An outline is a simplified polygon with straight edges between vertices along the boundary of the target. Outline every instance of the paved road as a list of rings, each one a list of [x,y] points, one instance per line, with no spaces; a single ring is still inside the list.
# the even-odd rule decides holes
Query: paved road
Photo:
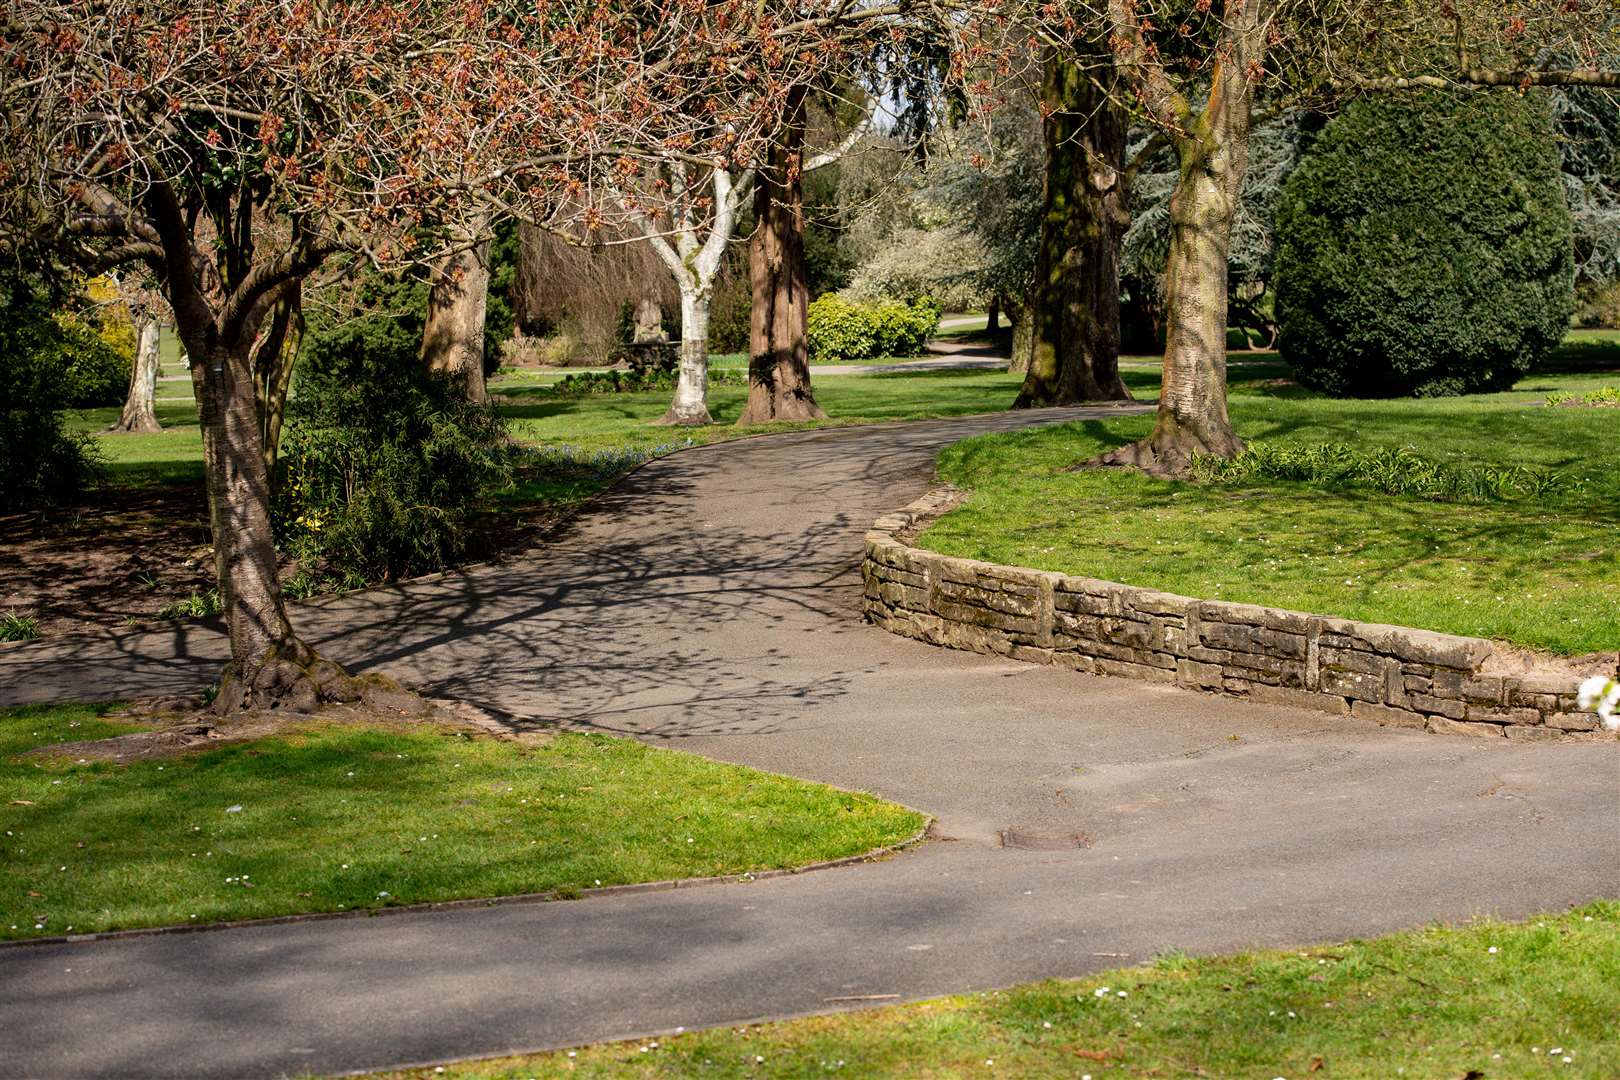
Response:
[[[298,621],[323,650],[355,666],[373,666],[502,712],[514,725],[572,723],[883,794],[937,814],[945,840],[881,863],[762,882],[553,904],[399,916],[0,951],[0,1071],[17,1076],[271,1076],[440,1060],[825,1009],[848,995],[920,996],[1084,972],[1176,948],[1199,952],[1330,940],[1488,912],[1514,917],[1620,892],[1613,834],[1620,803],[1620,748],[1612,744],[1523,745],[1379,730],[1336,719],[939,650],[886,635],[858,621],[856,561],[865,524],[924,490],[936,448],[968,433],[1085,414],[1043,414],[815,432],[694,450],[648,466],[537,556],[299,610]],[[217,634],[181,630],[0,653],[0,703],[84,696],[89,688],[184,688],[208,677],[221,651]],[[1058,852],[1000,848],[995,835],[1008,827],[1034,834],[1085,833],[1091,847]]]

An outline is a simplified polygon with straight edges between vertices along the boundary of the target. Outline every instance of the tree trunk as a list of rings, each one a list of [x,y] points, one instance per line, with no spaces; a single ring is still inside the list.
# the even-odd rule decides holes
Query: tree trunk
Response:
[[[155,391],[160,369],[160,327],[157,320],[149,316],[137,316],[137,341],[129,391],[119,419],[108,431],[128,433],[156,433],[162,430],[155,414]]]
[[[485,344],[484,333],[490,275],[490,244],[487,239],[449,257],[439,269],[431,286],[422,348],[422,360],[430,371],[451,374],[464,384],[469,401],[484,402],[489,400],[484,378]]]
[[[1012,329],[1011,356],[1008,371],[1013,374],[1028,373],[1030,369],[1035,337],[1035,324],[1032,304],[1026,298],[1012,311]]]
[[[1170,204],[1171,232],[1165,279],[1165,312],[1167,331],[1160,398],[1155,426],[1147,439],[1104,455],[1099,463],[1136,466],[1156,475],[1184,475],[1196,454],[1233,457],[1245,447],[1229,422],[1226,387],[1226,338],[1228,307],[1228,257],[1232,227],[1248,157],[1250,88],[1245,78],[1223,65],[1216,68],[1209,103],[1188,132],[1175,141],[1181,170]]]
[[[250,345],[216,345],[191,351],[203,438],[206,482],[217,575],[232,657],[223,674],[214,707],[221,713],[257,708],[312,712],[322,700],[353,700],[352,683],[337,665],[321,659],[293,633],[283,605],[270,514],[269,479],[261,436],[260,413]]]
[[[709,425],[714,422],[707,407],[708,361],[708,329],[711,299],[708,293],[683,287],[681,291],[682,336],[676,386],[672,402],[666,413],[656,423],[664,425],[687,426]]]
[[[256,343],[253,358],[260,423],[260,438],[267,474],[273,482],[290,381],[303,330],[303,318],[301,310],[301,283],[293,283],[284,287],[272,309],[270,330]]]
[[[807,332],[808,293],[804,259],[804,218],[801,165],[804,130],[803,88],[792,91],[787,126],[772,151],[769,166],[758,174],[755,183],[755,229],[750,245],[751,315],[749,396],[738,425],[813,421],[827,417],[814,399],[808,363]]]
[[[990,300],[987,313],[987,333],[994,334],[1000,330],[1001,299],[999,294]]]
[[[661,303],[656,296],[647,296],[637,301],[634,309],[632,339],[634,344],[645,344],[661,342],[665,339],[662,324],[663,315]]]
[[[1014,408],[1132,400],[1119,375],[1119,293],[1118,248],[1128,216],[1123,170],[1127,123],[1124,113],[1111,94],[1116,78],[1112,64],[1102,62],[1084,67],[1051,49],[1044,62],[1042,91],[1046,163],[1043,218],[1032,300],[1032,350],[1026,377]]]

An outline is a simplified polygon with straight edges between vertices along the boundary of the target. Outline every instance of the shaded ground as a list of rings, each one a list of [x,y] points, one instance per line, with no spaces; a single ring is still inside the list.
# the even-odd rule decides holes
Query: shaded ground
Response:
[[[205,498],[200,488],[167,486],[139,489],[113,488],[100,493],[87,505],[0,515],[0,610],[33,611],[43,637],[95,626],[119,627],[134,619],[149,619],[164,605],[213,588],[214,572]]]
[[[216,586],[206,500],[200,486],[162,485],[138,488],[112,487],[96,493],[84,504],[0,516],[0,610],[33,613],[42,639],[95,628],[123,628],[154,620],[165,606],[205,594]],[[569,506],[537,502],[520,492],[484,520],[474,543],[474,559],[489,559],[524,551],[540,542],[568,514]],[[283,579],[296,572],[296,565],[283,559]]]

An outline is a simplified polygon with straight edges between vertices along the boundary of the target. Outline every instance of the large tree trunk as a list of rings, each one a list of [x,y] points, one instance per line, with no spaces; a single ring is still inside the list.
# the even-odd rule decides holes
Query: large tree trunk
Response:
[[[1127,122],[1123,111],[1111,95],[1116,80],[1113,65],[1101,62],[1085,67],[1051,49],[1045,59],[1042,90],[1046,162],[1044,208],[1033,295],[1033,338],[1029,367],[1014,408],[1042,407],[1086,402],[1131,400],[1119,376],[1119,296],[1118,245],[1128,218],[1123,169]]]
[[[190,350],[203,436],[206,483],[217,575],[232,657],[223,674],[214,708],[223,714],[253,708],[313,711],[321,700],[352,700],[356,693],[351,682],[338,666],[320,658],[293,633],[283,605],[271,522],[269,477],[261,435],[260,411],[250,344],[208,346],[199,340],[199,348]]]
[[[708,363],[708,330],[711,300],[708,293],[683,287],[680,294],[682,335],[676,386],[672,402],[666,413],[656,423],[664,425],[689,426],[709,425],[714,422],[707,407]]]
[[[1033,307],[1028,299],[1023,299],[1012,312],[1011,354],[1008,372],[1015,374],[1027,374],[1030,370],[1035,338],[1035,324]]]
[[[1151,79],[1145,86],[1155,106],[1179,113],[1174,142],[1179,161],[1179,177],[1170,202],[1171,234],[1165,281],[1166,342],[1160,398],[1155,426],[1148,438],[1100,457],[1097,463],[1135,466],[1159,475],[1184,475],[1196,454],[1234,457],[1244,446],[1229,422],[1226,391],[1226,336],[1228,309],[1228,258],[1232,228],[1248,163],[1255,72],[1263,70],[1274,10],[1264,2],[1227,5],[1203,108],[1195,112],[1182,98],[1157,94]]]
[[[157,320],[149,316],[137,315],[137,341],[129,391],[119,419],[108,431],[130,433],[156,433],[162,430],[155,414],[155,392],[160,369],[160,326]]]
[[[486,239],[449,257],[439,269],[431,286],[422,348],[422,360],[429,370],[454,375],[465,387],[469,400],[483,402],[488,400],[484,374],[485,350],[485,324],[490,276],[490,242]]]
[[[772,148],[770,166],[760,172],[755,181],[755,230],[750,244],[751,316],[749,395],[738,425],[819,420],[827,416],[814,400],[808,363],[807,332],[808,293],[804,261],[804,218],[801,165],[804,130],[803,88],[799,88],[789,106],[789,120],[778,143]]]
[[[1160,399],[1155,427],[1147,439],[1102,456],[1101,463],[1135,466],[1158,475],[1184,475],[1196,454],[1233,457],[1245,446],[1229,422],[1226,387],[1226,337],[1228,306],[1228,256],[1232,226],[1247,165],[1250,103],[1247,81],[1217,68],[1210,103],[1187,134],[1175,140],[1181,171],[1169,205],[1172,225],[1165,284],[1167,333]]]

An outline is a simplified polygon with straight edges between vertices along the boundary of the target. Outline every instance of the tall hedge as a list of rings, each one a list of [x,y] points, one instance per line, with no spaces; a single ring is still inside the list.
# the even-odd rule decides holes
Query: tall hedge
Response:
[[[1397,94],[1354,101],[1328,126],[1285,186],[1278,214],[1275,277],[1280,349],[1301,383],[1337,396],[1432,396],[1506,388],[1548,354],[1567,331],[1573,310],[1572,224],[1560,178],[1558,150],[1548,114],[1538,100],[1512,92]]]

